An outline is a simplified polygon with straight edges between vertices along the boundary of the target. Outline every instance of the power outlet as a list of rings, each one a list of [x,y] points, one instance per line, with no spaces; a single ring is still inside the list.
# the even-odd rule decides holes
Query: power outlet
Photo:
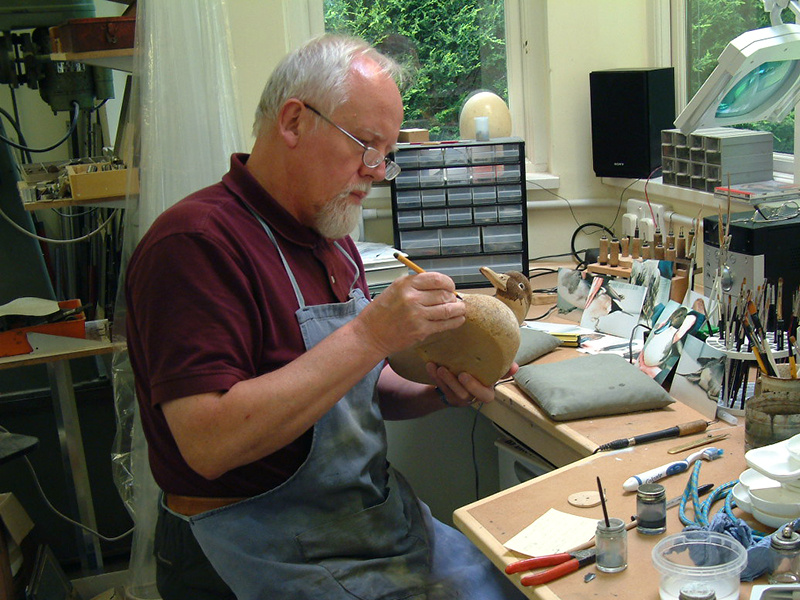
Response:
[[[637,219],[646,218],[651,218],[655,217],[655,223],[664,235],[666,235],[668,223],[666,216],[672,209],[670,205],[652,203],[648,204],[645,200],[631,199],[627,199],[627,213],[635,215]]]

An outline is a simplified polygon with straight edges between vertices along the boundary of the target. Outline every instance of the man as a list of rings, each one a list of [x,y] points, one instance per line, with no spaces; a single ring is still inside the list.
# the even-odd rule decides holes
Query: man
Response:
[[[385,357],[428,336],[463,324],[465,310],[449,277],[433,272],[400,278],[371,303],[356,248],[349,236],[371,183],[398,172],[397,166],[385,158],[396,142],[403,116],[394,63],[358,40],[323,35],[286,58],[271,76],[258,106],[252,154],[234,156],[222,182],[188,196],[161,215],[133,253],[127,274],[128,342],[152,471],[164,495],[156,536],[159,590],[164,600],[216,598],[499,598],[518,593],[459,533],[434,521],[399,474],[388,466],[383,419],[412,418],[443,408],[493,400],[493,391],[470,376],[427,365],[438,387],[420,385],[400,378],[385,363]]]

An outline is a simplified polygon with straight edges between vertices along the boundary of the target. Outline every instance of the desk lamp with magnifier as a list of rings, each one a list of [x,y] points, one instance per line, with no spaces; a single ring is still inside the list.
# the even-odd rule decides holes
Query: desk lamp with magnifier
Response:
[[[771,26],[745,32],[729,42],[719,57],[717,66],[675,121],[675,126],[686,135],[702,128],[726,127],[765,120],[775,122],[781,122],[800,100],[800,24],[782,22],[781,11],[788,8],[797,20],[800,15],[800,2],[796,0],[764,0],[764,10],[770,14]],[[722,219],[705,218],[704,225],[706,291],[722,299],[722,295],[738,296],[744,280],[751,286],[761,285],[764,277],[772,277],[774,273],[767,263],[779,263],[778,246],[787,251],[780,239],[796,237],[777,230],[800,223],[798,218],[774,222],[754,223],[757,228],[774,230],[772,247],[762,256],[736,255],[736,247],[745,242],[735,239],[743,233],[725,223],[724,234],[732,234],[733,240],[710,229],[722,229]],[[779,273],[789,290],[800,284],[800,265]]]

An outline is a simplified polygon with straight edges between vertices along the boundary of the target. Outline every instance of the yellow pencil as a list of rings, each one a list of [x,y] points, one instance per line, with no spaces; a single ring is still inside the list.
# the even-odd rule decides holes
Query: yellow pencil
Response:
[[[395,252],[393,255],[395,259],[402,263],[419,274],[427,272],[425,270],[405,256],[399,252]],[[460,300],[464,300],[456,291],[455,296]]]
[[[393,255],[397,260],[413,270],[418,274],[425,273],[425,270],[423,269],[404,255],[399,252],[395,252]]]

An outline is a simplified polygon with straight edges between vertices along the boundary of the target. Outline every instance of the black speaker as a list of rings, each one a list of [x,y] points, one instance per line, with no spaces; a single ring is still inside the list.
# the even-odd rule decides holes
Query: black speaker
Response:
[[[620,69],[590,72],[590,85],[593,167],[597,177],[647,178],[661,163],[660,130],[673,128],[675,116],[674,69],[670,67],[650,69]]]

